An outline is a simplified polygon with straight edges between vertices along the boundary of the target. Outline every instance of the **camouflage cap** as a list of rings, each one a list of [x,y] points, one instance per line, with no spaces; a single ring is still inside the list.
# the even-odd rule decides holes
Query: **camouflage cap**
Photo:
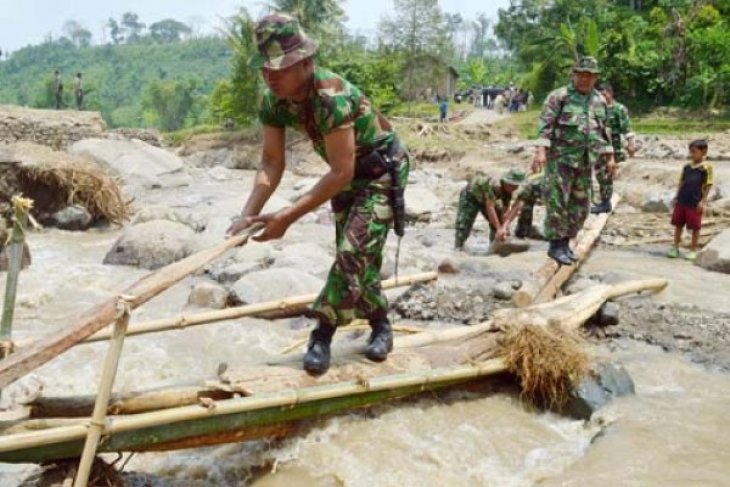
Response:
[[[512,168],[504,173],[500,179],[502,183],[518,186],[522,185],[526,180],[526,175],[524,171],[520,169],[516,168]]]
[[[600,70],[598,62],[596,58],[588,56],[582,57],[578,60],[573,69],[573,72],[584,72],[596,74],[600,74]]]
[[[256,24],[255,35],[258,51],[249,61],[249,65],[254,68],[265,68],[273,70],[282,70],[316,54],[317,44],[305,34],[296,18],[284,13],[276,13],[264,17]]]

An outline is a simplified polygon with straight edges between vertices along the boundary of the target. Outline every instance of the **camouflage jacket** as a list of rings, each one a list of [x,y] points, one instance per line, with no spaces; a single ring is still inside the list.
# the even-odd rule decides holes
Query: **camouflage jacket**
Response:
[[[544,177],[542,173],[539,174],[531,175],[528,179],[526,183],[521,186],[517,193],[516,199],[529,206],[533,206],[542,201],[542,194]]]
[[[548,148],[548,160],[553,159],[572,167],[577,167],[587,164],[592,166],[598,163],[601,155],[614,153],[608,119],[608,107],[602,95],[595,90],[588,94],[580,94],[571,83],[567,86],[553,91],[546,99],[539,122],[539,136],[538,145]]]
[[[634,133],[632,132],[629,112],[626,106],[618,102],[615,102],[609,106],[609,125],[611,132],[614,151],[618,156],[619,153],[623,154],[623,139],[621,138],[629,139],[634,137]]]
[[[377,115],[370,102],[359,89],[338,75],[319,67],[315,69],[313,86],[308,99],[301,103],[285,99],[279,99],[268,89],[264,92],[259,111],[259,120],[264,125],[280,127],[291,127],[309,136],[317,153],[326,161],[328,160],[324,137],[334,130],[353,127],[355,132],[357,155],[364,155],[375,149],[387,146],[394,138],[394,133],[381,126]]]
[[[511,199],[511,195],[502,191],[502,186],[498,180],[494,180],[490,177],[482,174],[478,174],[473,178],[467,187],[470,196],[481,205],[484,206],[487,201],[492,201],[497,208],[502,208],[506,209],[510,205]]]

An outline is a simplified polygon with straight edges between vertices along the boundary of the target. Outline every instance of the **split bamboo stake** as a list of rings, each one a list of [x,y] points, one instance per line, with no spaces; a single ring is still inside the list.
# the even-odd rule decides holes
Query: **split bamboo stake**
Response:
[[[534,302],[545,288],[549,287],[549,291],[544,292],[543,296],[550,292],[556,293],[551,290],[561,286],[580,266],[587,257],[592,247],[606,224],[611,213],[605,213],[589,216],[577,237],[574,251],[579,260],[574,265],[560,267],[552,259],[548,259],[532,276],[530,280],[524,282],[522,286],[514,295],[513,302],[517,307],[522,308],[529,306]],[[620,195],[614,194],[612,200],[612,207],[616,208],[620,200]],[[561,277],[555,278],[557,273]]]
[[[111,323],[116,317],[117,297],[113,297],[87,311],[77,322],[36,342],[32,347],[19,351],[0,362],[0,388],[4,387],[33,370],[39,367]],[[131,310],[135,309],[231,249],[245,244],[250,236],[262,229],[263,225],[257,224],[245,230],[239,235],[229,238],[215,246],[197,253],[152,273],[138,281],[120,294],[126,296]]]
[[[118,304],[120,314],[115,323],[113,335],[106,355],[99,388],[92,416],[88,428],[88,432],[73,487],[86,487],[96,453],[98,444],[105,427],[108,405],[116,375],[131,312],[129,304],[122,297]]]
[[[230,399],[214,402],[215,407],[205,407],[198,405],[187,406],[121,417],[108,418],[105,434],[110,436],[121,433],[153,427],[249,412],[269,408],[286,408],[303,404],[371,392],[385,391],[414,386],[421,386],[425,391],[430,386],[453,382],[462,381],[503,373],[507,370],[502,359],[492,359],[478,363],[453,367],[432,369],[419,372],[374,377],[366,380],[354,380],[333,384],[291,389],[270,393],[264,393],[247,397]],[[88,428],[83,424],[63,426],[44,431],[37,431],[0,437],[0,452],[15,451],[44,445],[68,442],[84,438]]]
[[[16,196],[12,198],[13,210],[13,226],[9,240],[10,244],[6,288],[3,308],[2,321],[0,325],[0,359],[4,359],[13,352],[12,329],[19,276],[22,266],[25,237],[25,229],[27,225],[30,211],[33,205],[32,200]]]

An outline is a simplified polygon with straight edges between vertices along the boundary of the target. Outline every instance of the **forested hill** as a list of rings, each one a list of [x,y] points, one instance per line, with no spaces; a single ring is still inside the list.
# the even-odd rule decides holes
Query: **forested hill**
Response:
[[[80,47],[65,38],[18,50],[8,59],[0,61],[0,104],[15,104],[47,109],[53,106],[52,80],[54,69],[62,70],[66,105],[73,106],[74,75],[78,72],[83,73],[85,90],[89,93],[84,108],[101,111],[109,126],[146,126],[155,125],[143,108],[143,99],[154,90],[181,84],[190,87],[192,110],[188,111],[189,123],[193,124],[205,115],[207,97],[212,91],[217,81],[230,77],[232,52],[226,40],[218,37],[207,37],[167,43],[147,42]]]

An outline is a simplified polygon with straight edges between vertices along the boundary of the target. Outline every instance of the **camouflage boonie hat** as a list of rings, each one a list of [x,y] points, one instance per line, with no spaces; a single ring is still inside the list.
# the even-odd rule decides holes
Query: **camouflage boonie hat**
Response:
[[[282,70],[316,54],[317,44],[306,35],[295,18],[287,14],[277,13],[263,17],[257,24],[255,30],[255,38],[259,52],[249,60],[249,65],[254,68],[265,68],[273,70]]]
[[[523,184],[526,180],[526,175],[524,171],[520,169],[514,168],[504,173],[501,178],[501,182],[512,185],[519,186]]]
[[[600,70],[598,62],[596,58],[587,56],[588,57],[583,57],[578,60],[573,69],[573,72],[586,72],[596,74],[600,74]]]

